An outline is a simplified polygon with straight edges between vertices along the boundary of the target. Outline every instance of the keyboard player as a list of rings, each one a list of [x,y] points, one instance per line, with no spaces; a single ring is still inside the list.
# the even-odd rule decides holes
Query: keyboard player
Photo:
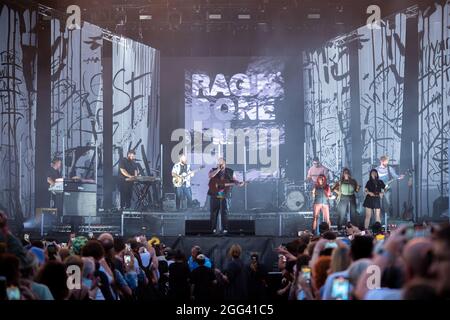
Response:
[[[57,180],[62,179],[61,169],[62,165],[62,160],[58,158],[54,158],[56,159],[52,160],[51,165],[47,173],[47,182],[49,186],[50,187],[54,186]]]
[[[122,209],[127,209],[131,207],[132,194],[133,190],[133,181],[130,181],[130,178],[137,177],[138,175],[138,168],[137,164],[135,160],[136,154],[134,150],[129,150],[127,153],[127,157],[122,159],[119,164],[119,180],[120,200]]]
[[[50,197],[50,207],[57,208],[60,212],[62,209],[62,198],[57,195],[57,188],[56,183],[61,182],[62,184],[63,179],[61,171],[62,166],[62,162],[60,158],[54,158],[52,161],[50,166],[47,172],[47,182],[49,187]],[[61,191],[62,193],[62,188]]]

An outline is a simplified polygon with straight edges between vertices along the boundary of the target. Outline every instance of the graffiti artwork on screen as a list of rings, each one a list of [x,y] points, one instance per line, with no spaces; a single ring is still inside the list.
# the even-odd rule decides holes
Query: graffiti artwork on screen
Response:
[[[36,23],[37,13],[31,10],[17,10],[0,3],[0,56],[0,186],[0,206],[20,222],[34,211],[34,175],[35,161],[34,157],[35,147],[34,126],[36,115],[36,72],[37,68],[36,31],[35,27]]]
[[[52,29],[51,33],[52,65],[52,110],[51,114],[52,120],[52,157],[61,156],[64,151],[66,177],[78,176],[84,179],[97,180],[100,190],[102,187],[102,161],[103,157],[102,138],[103,114],[102,91],[102,72],[101,59],[102,33],[100,27],[84,22],[80,29],[69,30],[60,28],[61,20],[53,19],[51,25]]]
[[[436,198],[447,193],[448,158],[446,147],[450,131],[450,110],[448,101],[448,73],[450,62],[446,57],[450,35],[447,27],[441,32],[442,23],[446,26],[450,26],[449,12],[450,5],[437,5],[418,14],[419,62],[419,106],[413,121],[417,126],[404,124],[405,59],[407,32],[417,32],[417,28],[407,29],[406,24],[412,13],[401,12],[382,20],[379,29],[360,28],[351,33],[329,41],[324,47],[304,53],[305,95],[305,118],[307,153],[310,159],[315,155],[319,156],[324,164],[332,169],[352,165],[351,154],[361,154],[361,171],[364,175],[375,165],[378,158],[384,154],[390,155],[392,162],[400,166],[401,154],[411,154],[411,146],[402,145],[402,137],[408,134],[405,130],[418,130],[419,141],[415,148],[418,153],[420,176],[418,188],[419,196],[419,204],[418,211],[425,215],[432,214],[432,205]],[[352,119],[351,105],[350,66],[354,66],[358,61],[357,72],[359,87],[354,97],[359,100],[359,119]],[[351,122],[353,127],[356,122],[361,130],[361,144],[352,143],[349,130]],[[357,48],[357,55],[350,60],[351,45]],[[445,49],[439,44],[445,43]]]

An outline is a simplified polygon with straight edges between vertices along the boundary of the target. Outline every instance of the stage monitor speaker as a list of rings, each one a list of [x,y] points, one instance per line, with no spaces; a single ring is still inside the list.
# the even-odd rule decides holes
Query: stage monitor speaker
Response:
[[[177,211],[176,206],[176,197],[175,193],[166,193],[164,198],[163,201],[163,210],[167,212],[173,212]]]
[[[185,235],[198,235],[211,234],[211,224],[210,220],[186,220],[185,223]]]
[[[439,219],[446,215],[448,213],[449,209],[449,198],[444,196],[440,196],[442,197],[438,197],[433,203],[433,218],[435,219]]]
[[[229,234],[250,235],[254,236],[255,234],[255,221],[253,220],[229,220],[228,223],[228,232]]]

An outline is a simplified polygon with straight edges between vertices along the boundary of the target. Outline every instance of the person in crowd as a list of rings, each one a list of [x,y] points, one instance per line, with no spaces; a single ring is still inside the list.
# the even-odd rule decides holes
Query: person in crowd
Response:
[[[306,300],[307,298],[305,291],[302,287],[307,287],[306,291],[309,290],[311,275],[311,270],[309,266],[309,262],[311,258],[309,254],[302,254],[298,256],[296,264],[296,271],[294,283],[295,283],[294,289],[291,293],[296,295],[291,297],[291,300]],[[309,291],[308,294],[311,292]]]
[[[97,291],[100,290],[98,286],[98,279],[95,275],[95,271],[96,269],[95,264],[95,260],[91,257],[82,257],[83,266],[82,273],[82,285],[86,286],[89,290],[89,297],[91,300],[95,300],[97,296]]]
[[[105,252],[105,261],[113,274],[114,289],[116,296],[118,296],[122,299],[132,299],[132,290],[129,284],[129,282],[134,289],[137,285],[137,274],[132,270],[128,270],[124,264],[120,256],[116,256],[114,248],[114,239],[112,235],[108,233],[102,233],[98,238],[102,245]],[[128,273],[128,277],[123,276]]]
[[[312,279],[313,279],[312,283],[312,287],[315,291],[314,292],[314,296],[320,298],[322,294],[323,290],[323,287],[327,279],[330,266],[331,262],[331,257],[329,256],[321,256],[316,262],[312,271]]]
[[[374,247],[373,240],[372,236],[365,236],[357,235],[351,242],[350,250],[349,251],[351,263],[349,267],[345,270],[332,273],[328,276],[323,289],[322,300],[329,300],[333,299],[332,294],[332,289],[333,283],[335,279],[340,277],[345,278],[349,278],[349,270],[355,262],[361,259],[371,259]],[[317,245],[318,247],[317,252],[315,249],[315,255],[324,245],[324,241],[323,241]],[[343,243],[339,245],[343,245]]]
[[[8,224],[8,220],[7,216],[5,212],[0,210],[0,243],[5,243],[6,251],[8,253],[10,253],[16,256],[21,264],[26,264],[26,253],[24,249],[20,240],[13,235],[9,228]]]
[[[217,281],[213,270],[205,265],[206,261],[206,256],[202,254],[198,254],[196,257],[196,261],[198,265],[190,274],[191,292],[194,301],[198,302],[211,301],[214,296],[214,291]]]
[[[109,266],[104,257],[105,253],[104,249],[101,242],[95,239],[91,239],[84,246],[81,251],[83,257],[90,257],[94,259],[95,265],[95,269],[94,276],[98,278],[97,283],[100,289],[96,291],[96,295],[95,300],[116,300],[117,298],[112,287],[114,279],[113,277],[113,273]]]
[[[67,284],[67,278],[66,267],[61,261],[51,260],[46,263],[39,272],[36,278],[36,281],[43,284],[47,286],[52,294],[55,300],[66,300],[69,296],[70,293]]]
[[[330,273],[334,273],[339,272],[346,270],[350,265],[351,261],[350,256],[350,250],[348,246],[342,243],[340,243],[333,251],[331,256]]]
[[[368,267],[372,264],[372,260],[367,258],[362,258],[352,263],[348,269],[348,277],[350,285],[349,286],[349,294],[351,298],[349,299],[354,300],[356,300],[355,292],[354,291],[357,285],[359,278],[366,272]]]
[[[180,251],[178,250],[175,255],[175,261],[169,267],[169,294],[170,298],[178,302],[185,301],[185,302],[190,301],[190,288],[189,281],[190,273],[189,268],[187,264],[185,255]]]
[[[365,191],[366,197],[363,204],[365,208],[365,220],[364,225],[365,229],[368,229],[373,211],[375,214],[375,222],[381,222],[381,216],[380,212],[381,208],[381,200],[383,196],[384,192],[385,185],[383,181],[379,179],[377,170],[372,169],[369,175],[369,179],[365,186]]]
[[[68,300],[76,300],[85,301],[92,300],[90,299],[89,290],[91,288],[87,287],[81,280],[81,286],[80,288],[76,288],[70,289]],[[68,256],[65,260],[64,258],[64,263],[66,267],[66,271],[68,274],[70,266],[71,267],[75,267],[78,271],[79,270],[82,275],[83,273],[83,269],[84,265],[83,261],[81,257],[76,255],[71,255],[73,256]]]
[[[355,292],[355,296],[361,300],[398,300],[402,299],[403,293],[402,288],[404,284],[403,280],[407,283],[417,278],[426,278],[432,262],[432,246],[428,239],[420,238],[415,238],[409,241],[406,231],[410,227],[403,225],[394,231],[384,244],[382,253],[377,255],[373,260],[373,265],[378,266],[382,274],[381,284],[381,288],[369,289],[365,283],[369,275],[365,274],[359,279]]]
[[[286,261],[286,256],[282,256],[285,257],[280,259],[285,261],[282,265],[281,263],[282,270],[281,268],[280,270],[282,274],[281,285],[279,289],[278,289],[276,293],[280,300],[287,300],[291,297],[292,287],[294,283],[295,274],[295,270],[296,260],[292,260]]]
[[[20,270],[21,274],[21,278],[20,283],[25,285],[30,288],[37,300],[54,300],[53,296],[49,289],[45,284],[37,283],[34,279],[38,272],[40,267],[39,261],[35,255],[32,251],[27,251],[26,258],[27,264],[21,266]]]
[[[6,294],[6,300],[36,300],[37,298],[33,292],[31,287],[26,283],[21,283],[19,265],[20,267],[20,262],[19,258],[9,253],[2,253],[0,256],[0,276],[5,278]]]
[[[200,246],[196,245],[192,247],[191,252],[191,256],[189,257],[188,262],[189,268],[191,272],[198,267],[197,259],[196,258],[199,254],[203,254],[201,249]],[[212,265],[210,260],[205,254],[205,261],[204,266],[210,268],[212,267]]]
[[[154,244],[155,254],[158,260],[158,272],[159,274],[158,287],[160,294],[163,298],[167,298],[169,287],[169,267],[166,255],[167,253],[166,246],[160,242],[160,244]]]
[[[432,264],[430,268],[431,277],[433,278],[437,291],[439,295],[442,299],[450,299],[450,274],[448,270],[450,270],[450,225],[448,224],[443,226],[434,232],[433,236],[433,240]]]
[[[403,295],[403,300],[413,300],[428,301],[432,301],[439,300],[440,298],[437,291],[435,287],[426,280],[424,279],[416,279],[407,284],[404,290]]]
[[[267,271],[264,264],[260,263],[259,259],[259,255],[256,253],[252,253],[250,263],[247,267],[248,286],[248,299],[256,301],[263,301],[267,299],[268,295]]]
[[[230,248],[228,254],[230,258],[225,268],[223,273],[219,271],[218,272],[221,277],[226,284],[225,287],[225,300],[240,300],[247,299],[248,295],[247,286],[247,282],[244,264],[241,259],[242,248],[237,244],[233,244]]]

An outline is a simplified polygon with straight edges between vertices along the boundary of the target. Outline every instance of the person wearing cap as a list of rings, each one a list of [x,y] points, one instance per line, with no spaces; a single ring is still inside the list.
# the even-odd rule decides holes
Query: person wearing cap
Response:
[[[188,262],[189,268],[191,272],[196,269],[199,265],[197,261],[197,256],[200,254],[202,254],[201,249],[197,244],[196,246],[192,247],[191,251],[191,255],[188,260]],[[211,268],[212,266],[211,262],[209,258],[205,256],[205,261],[204,266],[208,268]]]

